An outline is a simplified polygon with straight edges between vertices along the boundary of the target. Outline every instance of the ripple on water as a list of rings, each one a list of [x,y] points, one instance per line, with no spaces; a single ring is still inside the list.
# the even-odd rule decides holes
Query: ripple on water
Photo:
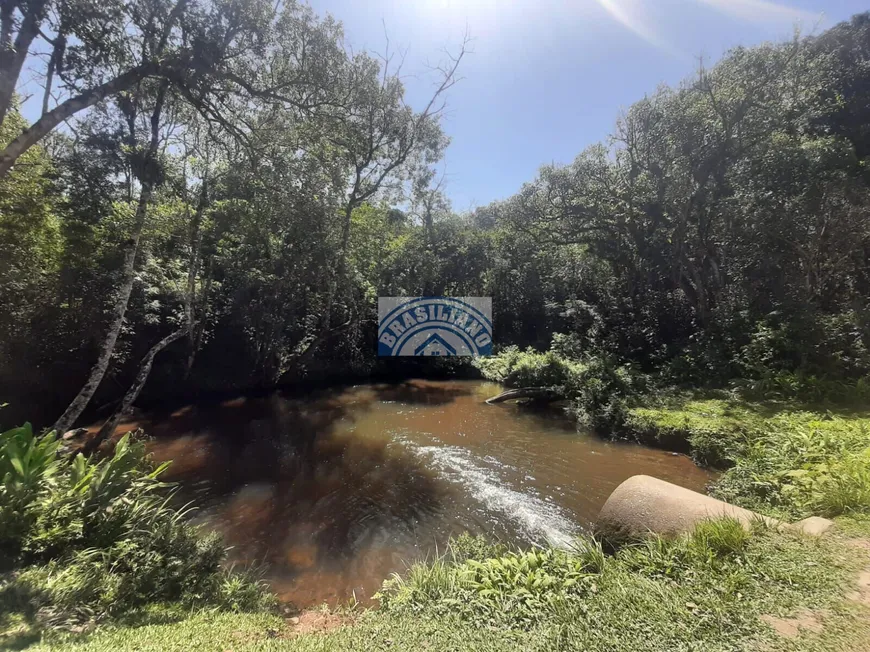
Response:
[[[462,484],[466,490],[490,512],[498,512],[518,526],[529,540],[561,547],[568,547],[580,528],[558,506],[530,494],[514,490],[507,485],[495,470],[478,463],[485,461],[476,458],[465,449],[454,446],[422,446],[415,448],[419,455],[429,458],[451,481]]]

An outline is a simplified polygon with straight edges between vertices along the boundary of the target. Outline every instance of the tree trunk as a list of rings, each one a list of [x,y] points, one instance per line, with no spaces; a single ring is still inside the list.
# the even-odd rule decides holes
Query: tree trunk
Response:
[[[191,223],[190,232],[191,251],[189,259],[185,305],[185,312],[188,329],[189,344],[190,348],[185,373],[185,379],[189,376],[194,362],[196,351],[196,333],[193,325],[195,317],[196,301],[196,279],[199,268],[202,239],[201,225],[203,216],[208,203],[208,179],[203,177],[200,197]]]
[[[23,5],[24,16],[14,43],[11,40],[11,33],[14,27],[14,3],[4,0],[0,12],[0,26],[2,33],[0,37],[0,124],[1,126],[11,106],[16,86],[31,45],[38,32],[45,13],[45,2],[38,2]]]
[[[185,376],[185,380],[190,376],[195,359],[196,354],[202,347],[208,310],[208,300],[211,290],[213,277],[212,272],[213,261],[210,258],[206,266],[205,280],[205,284],[200,298],[199,319],[196,323],[191,336],[192,342],[187,362]]]
[[[536,402],[551,402],[564,400],[565,396],[556,390],[549,388],[531,387],[522,388],[507,390],[498,395],[486,400],[486,404],[497,404],[512,400],[529,399]]]
[[[145,77],[158,71],[156,64],[148,63],[136,67],[95,88],[67,100],[41,116],[38,120],[7,145],[0,154],[0,178],[6,176],[19,157],[53,130],[57,125],[82,110],[94,105],[109,96],[128,89]]]
[[[126,245],[122,273],[123,280],[114,305],[110,327],[101,347],[97,361],[91,370],[87,381],[62,415],[52,427],[57,433],[64,433],[72,427],[91,399],[107,371],[124,319],[135,277],[135,263],[138,247],[153,189],[151,182],[145,182],[142,187],[135,217],[133,232]]]
[[[340,247],[335,257],[337,264],[332,267],[329,281],[326,305],[326,311],[321,326],[321,333],[329,333],[331,329],[333,310],[337,294],[344,289],[348,268],[347,260],[351,227],[352,212],[356,206],[355,200],[351,200],[345,207],[341,243]],[[279,372],[279,377],[284,374]]]
[[[129,414],[130,409],[146,383],[152,367],[155,356],[170,344],[183,337],[189,332],[190,327],[186,326],[179,329],[155,344],[142,359],[136,378],[124,396],[119,408],[103,425],[97,435],[84,444],[81,452],[86,455],[90,454],[97,450],[102,442],[109,438],[114,432],[123,417]]]
[[[135,276],[135,262],[139,245],[155,183],[154,175],[143,174],[141,181],[141,189],[131,236],[126,245],[122,273],[123,281],[114,305],[112,321],[96,362],[85,384],[53,427],[56,432],[63,433],[70,429],[88,404],[107,371],[124,318],[131,294]],[[168,85],[165,81],[159,92],[150,118],[151,134],[150,142],[147,150],[146,161],[152,162],[157,154],[159,143],[159,124]],[[146,164],[145,168],[154,167]]]

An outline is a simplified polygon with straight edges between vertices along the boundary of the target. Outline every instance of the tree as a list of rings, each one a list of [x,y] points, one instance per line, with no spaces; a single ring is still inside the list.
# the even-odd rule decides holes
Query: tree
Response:
[[[309,8],[289,2],[279,11],[263,0],[244,0],[240,3],[224,0],[118,0],[97,4],[75,0],[37,0],[30,2],[3,2],[1,49],[9,64],[0,66],[0,121],[6,115],[27,49],[37,35],[53,48],[45,75],[47,97],[57,77],[62,100],[50,110],[46,100],[42,116],[6,144],[0,155],[0,177],[7,174],[20,156],[59,125],[81,111],[113,97],[121,96],[151,79],[167,84],[167,91],[187,101],[208,120],[243,138],[246,125],[228,115],[239,105],[253,100],[275,102],[305,111],[337,101],[331,94],[331,64],[341,52],[336,43],[341,31],[332,21],[318,22]],[[15,45],[10,44],[17,25]],[[264,73],[263,60],[271,62]]]

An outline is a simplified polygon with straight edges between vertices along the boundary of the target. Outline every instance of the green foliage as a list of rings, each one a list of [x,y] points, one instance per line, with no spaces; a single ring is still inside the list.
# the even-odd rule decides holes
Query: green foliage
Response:
[[[731,464],[741,453],[747,437],[763,424],[763,418],[751,405],[720,398],[702,399],[689,399],[682,395],[662,401],[646,401],[652,405],[630,408],[625,425],[626,431],[639,441],[655,444],[665,448],[690,451],[694,459],[700,464],[719,467]]]
[[[734,457],[735,463],[716,484],[715,492],[723,498],[761,510],[790,517],[803,517],[816,514],[830,517],[846,514],[870,514],[870,418],[841,418],[809,413],[794,412],[780,415],[769,419],[744,444],[740,453]]]
[[[741,369],[741,377],[771,379],[776,387],[778,377],[788,377],[788,372],[794,372],[797,379],[805,382],[795,382],[792,391],[799,392],[802,384],[809,384],[808,390],[812,391],[814,384],[823,382],[828,378],[856,378],[870,374],[870,335],[867,328],[867,314],[853,310],[831,315],[818,314],[786,315],[775,313],[757,324],[749,339],[736,357]],[[819,398],[811,395],[798,398]]]
[[[831,541],[807,539],[793,533],[780,533],[759,523],[748,530],[731,518],[702,523],[688,536],[670,539],[652,536],[619,549],[613,556],[606,556],[596,541],[582,538],[568,551],[540,550],[520,551],[471,562],[444,557],[413,567],[404,578],[393,578],[384,584],[379,612],[352,628],[364,640],[368,636],[367,621],[382,630],[411,616],[421,626],[432,619],[443,629],[489,627],[493,636],[515,631],[520,649],[610,650],[745,649],[771,635],[759,618],[760,614],[786,614],[801,607],[817,609],[836,603],[842,583],[857,561]],[[513,649],[501,641],[490,648],[469,643],[454,649]],[[539,594],[538,587],[549,583],[550,590]]]
[[[145,458],[143,444],[131,442],[129,434],[119,441],[112,456],[97,462],[79,455],[70,462],[57,459],[58,443],[53,434],[35,437],[28,425],[0,434],[0,469],[4,469],[0,520],[4,549],[15,569],[0,579],[0,599],[5,609],[21,612],[45,625],[51,626],[118,616],[130,609],[153,602],[178,601],[189,604],[212,604],[236,610],[269,607],[271,600],[261,584],[248,576],[229,573],[222,568],[225,550],[219,536],[204,536],[185,522],[184,511],[173,508],[158,478],[167,465],[152,468]]]
[[[503,383],[509,387],[542,387],[554,389],[570,402],[570,410],[582,426],[608,433],[614,433],[621,428],[626,418],[628,407],[637,395],[647,390],[650,380],[627,365],[620,365],[605,356],[586,357],[581,360],[566,358],[563,353],[570,346],[564,337],[554,337],[554,346],[543,354],[531,348],[521,352],[516,346],[506,347],[495,356],[475,359],[474,364],[487,379]]]
[[[612,435],[619,434],[627,417],[629,407],[633,404],[637,396],[648,389],[649,381],[645,376],[634,371],[631,367],[618,364],[607,358],[592,358],[577,379],[571,395],[571,411],[578,418],[578,422],[598,432]]]
[[[870,352],[867,192],[870,139],[859,116],[866,115],[866,16],[816,37],[735,50],[677,87],[665,88],[629,107],[607,142],[590,147],[567,166],[546,166],[512,197],[463,215],[451,210],[433,167],[447,145],[436,115],[413,115],[404,101],[401,80],[364,53],[352,57],[343,47],[340,25],[297,3],[278,9],[247,0],[229,14],[222,5],[192,29],[216,48],[208,69],[233,70],[256,86],[270,80],[305,80],[285,87],[288,102],[317,98],[328,111],[295,111],[270,101],[230,103],[210,127],[188,110],[188,94],[169,93],[182,148],[165,152],[156,171],[162,182],[150,199],[125,326],[112,357],[122,386],[150,346],[194,312],[206,315],[184,354],[180,343],[155,361],[152,399],[171,391],[226,390],[370,374],[378,367],[374,348],[377,295],[412,296],[436,294],[493,296],[495,343],[505,348],[498,360],[478,362],[484,375],[509,384],[564,388],[585,424],[618,432],[645,373],[658,375],[661,383],[723,388],[736,379],[750,393],[806,400],[866,402]],[[110,98],[101,111],[83,117],[75,141],[57,133],[51,148],[32,147],[0,186],[0,249],[12,263],[1,269],[0,388],[15,410],[40,409],[46,424],[65,408],[60,397],[74,395],[96,358],[94,334],[107,328],[106,298],[115,294],[137,203],[135,179],[147,133],[129,133],[125,110],[146,114],[153,92]],[[170,12],[134,13],[142,19],[123,29],[159,33]],[[240,21],[230,43],[212,43],[211,21]],[[9,140],[26,125],[14,110],[3,122],[0,140]],[[127,69],[118,52],[90,43],[107,57],[99,68]],[[120,28],[135,2],[106,17],[109,33]],[[187,53],[191,46],[171,30],[166,52]],[[94,400],[106,404],[117,398],[117,385],[104,383]],[[93,41],[91,14],[68,27]],[[64,73],[78,80],[85,59],[79,52]],[[247,56],[255,33],[269,56]],[[318,43],[302,57],[292,48]],[[207,85],[196,95],[206,101],[214,89]],[[257,156],[236,145],[240,135]],[[243,92],[229,81],[228,96]],[[274,42],[295,44],[271,51]]]
[[[32,526],[37,516],[36,503],[43,487],[53,484],[59,465],[56,456],[59,444],[52,432],[40,438],[33,436],[31,424],[0,433],[0,510],[0,550],[12,555],[18,552],[19,543]]]
[[[744,556],[750,541],[750,534],[738,520],[726,518],[703,522],[688,536],[669,540],[658,537],[646,537],[639,542],[624,548],[618,554],[618,559],[630,569],[650,577],[679,581],[687,579],[686,575],[696,574],[698,566],[707,566],[713,568],[721,568]]]
[[[405,576],[396,575],[385,583],[379,595],[382,608],[399,613],[405,610],[419,611],[425,604],[442,613],[461,613],[466,618],[513,626],[527,626],[547,616],[552,610],[563,608],[570,602],[577,601],[593,587],[593,578],[602,566],[599,557],[587,553],[575,554],[558,550],[548,549],[506,553],[500,556],[483,559],[449,560],[446,556],[427,564],[415,564]]]
[[[729,467],[714,486],[714,493],[724,499],[759,511],[789,518],[805,517],[814,514],[828,516],[870,512],[870,419],[863,413],[835,415],[801,411],[789,404],[775,403],[750,403],[733,398],[695,399],[674,397],[654,407],[635,407],[630,410],[625,428],[639,439],[674,448],[682,442],[700,463]]]
[[[858,406],[867,404],[870,399],[870,375],[853,381],[828,378],[784,371],[774,373],[768,372],[756,379],[739,379],[731,382],[743,397],[757,400],[762,397],[774,400],[791,400],[813,405],[833,405]]]
[[[743,543],[712,544],[712,555],[679,552],[700,545],[680,540],[658,542],[649,553],[638,547],[628,547],[611,557],[583,598],[543,607],[530,621],[500,617],[498,628],[482,620],[475,609],[447,609],[421,595],[418,602],[359,613],[338,628],[304,634],[278,616],[259,614],[225,614],[208,611],[190,614],[166,613],[163,620],[144,626],[102,628],[87,637],[28,638],[26,633],[0,640],[20,647],[30,643],[32,652],[50,652],[75,648],[88,652],[132,652],[145,649],[185,652],[194,646],[224,650],[229,640],[237,652],[268,650],[303,652],[334,650],[453,650],[457,652],[548,652],[554,650],[594,652],[701,650],[708,652],[731,652],[766,647],[800,652],[866,648],[866,629],[862,614],[842,603],[842,590],[852,572],[864,561],[857,552],[826,539],[809,539],[759,528]],[[818,634],[807,632],[795,639],[782,640],[760,618],[761,614],[788,617],[805,610],[824,613],[825,630]],[[682,581],[661,572],[670,565]],[[746,538],[724,523],[721,529]]]
[[[553,351],[539,353],[531,347],[524,351],[515,346],[508,346],[497,355],[488,357],[476,358],[474,364],[488,380],[499,382],[509,387],[546,387],[566,391],[577,386],[578,380],[585,368],[584,364],[563,358]]]
[[[465,532],[451,539],[449,543],[449,554],[452,560],[456,562],[468,560],[476,560],[480,561],[492,557],[500,557],[508,552],[508,548],[504,544],[491,542],[481,535],[473,536]]]

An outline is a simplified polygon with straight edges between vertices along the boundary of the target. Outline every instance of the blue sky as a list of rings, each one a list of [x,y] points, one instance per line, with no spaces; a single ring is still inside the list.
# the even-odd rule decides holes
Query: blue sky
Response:
[[[675,84],[694,71],[702,54],[708,62],[717,60],[729,47],[789,38],[798,21],[805,33],[824,29],[870,7],[864,0],[556,0],[310,0],[317,13],[329,12],[343,22],[350,46],[383,52],[385,24],[393,49],[407,49],[404,69],[410,101],[420,107],[434,80],[425,64],[437,62],[443,48],[455,48],[468,26],[474,51],[462,66],[463,81],[451,90],[444,128],[453,140],[446,155],[447,191],[456,210],[463,210],[511,195],[546,162],[569,163],[584,147],[608,136],[620,111],[662,83]]]

